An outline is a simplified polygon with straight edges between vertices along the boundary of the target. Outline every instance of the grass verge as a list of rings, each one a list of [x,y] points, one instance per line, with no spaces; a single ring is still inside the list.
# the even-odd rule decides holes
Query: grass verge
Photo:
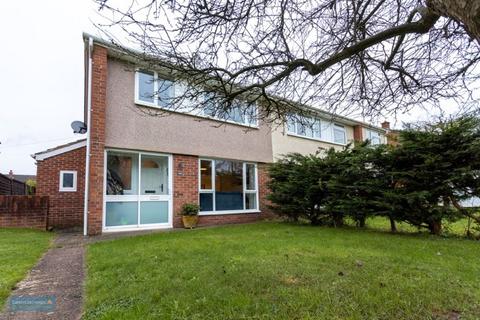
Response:
[[[0,310],[2,309],[9,295],[15,284],[24,278],[26,274],[34,265],[41,256],[48,248],[53,237],[52,233],[28,229],[0,229]]]

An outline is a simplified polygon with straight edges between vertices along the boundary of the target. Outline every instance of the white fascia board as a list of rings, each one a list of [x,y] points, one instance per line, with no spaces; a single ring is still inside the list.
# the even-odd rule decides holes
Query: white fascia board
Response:
[[[50,151],[47,151],[47,152],[34,155],[34,157],[37,161],[41,161],[51,157],[71,151],[86,146],[86,140],[84,140],[73,144],[63,147]]]

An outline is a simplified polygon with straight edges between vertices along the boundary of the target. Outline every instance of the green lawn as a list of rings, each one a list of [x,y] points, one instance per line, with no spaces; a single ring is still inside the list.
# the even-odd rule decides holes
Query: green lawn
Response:
[[[423,235],[396,235],[368,230],[359,231],[352,228],[335,229],[267,222],[248,225],[229,226],[181,232],[160,233],[93,244],[87,248],[88,271],[85,319],[431,319],[447,319],[460,313],[462,319],[480,319],[480,243],[471,240],[453,239]]]
[[[0,310],[2,309],[12,289],[16,283],[23,279],[28,271],[34,266],[37,261],[49,246],[50,242],[53,237],[52,233],[45,232],[27,229],[0,229]]]

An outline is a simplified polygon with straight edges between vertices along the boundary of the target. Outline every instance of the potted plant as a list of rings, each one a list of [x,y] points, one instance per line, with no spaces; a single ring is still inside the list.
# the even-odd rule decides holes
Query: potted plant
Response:
[[[191,229],[197,226],[198,220],[198,214],[200,209],[199,205],[192,203],[187,203],[182,206],[181,215],[182,213],[182,221],[185,229],[186,228]]]

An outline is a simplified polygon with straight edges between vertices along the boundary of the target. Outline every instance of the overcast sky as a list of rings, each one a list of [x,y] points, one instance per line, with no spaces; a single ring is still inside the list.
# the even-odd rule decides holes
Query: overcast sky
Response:
[[[0,51],[0,91],[1,95],[0,114],[0,173],[7,173],[11,170],[18,174],[36,174],[35,162],[30,155],[37,152],[68,142],[83,138],[84,136],[74,135],[69,124],[75,120],[83,120],[83,46],[82,35],[83,31],[98,35],[91,22],[95,17],[95,7],[92,2],[87,0],[75,1],[48,0],[42,1],[29,0],[27,1],[3,1],[0,5],[0,30],[2,30],[2,47]],[[389,120],[399,127],[402,121],[411,121],[417,119],[425,120],[429,116],[425,111],[417,110]]]

